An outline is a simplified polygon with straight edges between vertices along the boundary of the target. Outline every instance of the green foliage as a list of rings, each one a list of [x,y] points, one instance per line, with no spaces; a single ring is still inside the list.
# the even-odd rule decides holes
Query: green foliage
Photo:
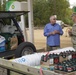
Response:
[[[52,15],[57,15],[57,19],[61,20],[68,24],[71,24],[72,22],[70,18],[70,16],[72,12],[72,10],[68,7],[70,6],[68,0],[32,0],[34,1],[33,4],[34,18],[34,22],[35,26],[37,26],[41,25],[39,26],[44,25],[48,22],[49,22],[49,17]]]
[[[26,0],[7,0],[10,1],[28,1]]]
[[[3,0],[3,4],[1,3],[2,1],[0,0],[0,11],[4,11],[5,10],[6,0]]]
[[[0,11],[1,9],[1,0],[0,2]]]

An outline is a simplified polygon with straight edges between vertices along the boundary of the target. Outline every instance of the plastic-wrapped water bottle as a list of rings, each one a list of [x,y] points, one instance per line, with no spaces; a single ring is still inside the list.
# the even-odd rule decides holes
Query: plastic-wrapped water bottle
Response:
[[[6,51],[5,50],[5,38],[4,37],[0,35],[0,52]]]
[[[11,61],[16,62],[18,63],[27,65],[32,66],[36,66],[40,65],[41,57],[41,56],[45,54],[43,53],[34,53],[34,54],[23,56],[22,57],[11,60]]]

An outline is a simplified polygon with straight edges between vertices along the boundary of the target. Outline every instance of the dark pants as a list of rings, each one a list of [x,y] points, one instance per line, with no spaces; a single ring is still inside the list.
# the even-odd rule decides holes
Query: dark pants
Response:
[[[50,51],[55,50],[60,48],[60,46],[48,46],[47,44],[47,51]]]

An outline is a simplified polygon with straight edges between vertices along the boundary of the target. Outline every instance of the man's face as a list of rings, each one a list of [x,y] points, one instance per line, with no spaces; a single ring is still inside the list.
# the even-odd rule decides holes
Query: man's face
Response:
[[[52,23],[50,24],[55,24],[56,22],[56,18],[54,17],[52,17],[50,21]]]

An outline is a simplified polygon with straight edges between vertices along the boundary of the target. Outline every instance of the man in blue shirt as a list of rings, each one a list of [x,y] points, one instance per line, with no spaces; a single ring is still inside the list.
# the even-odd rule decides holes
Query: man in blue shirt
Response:
[[[50,19],[50,23],[46,24],[45,28],[44,29],[44,36],[48,37],[47,38],[47,50],[54,50],[60,47],[60,35],[64,34],[63,33],[62,29],[60,25],[56,23],[56,17],[55,16],[51,16]]]

